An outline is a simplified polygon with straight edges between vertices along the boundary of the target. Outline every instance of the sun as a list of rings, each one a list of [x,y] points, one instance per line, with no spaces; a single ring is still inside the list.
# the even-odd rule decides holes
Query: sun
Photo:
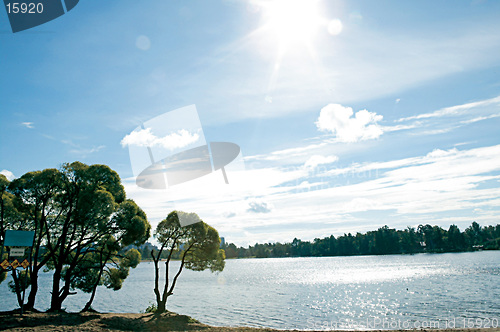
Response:
[[[272,0],[263,2],[261,4],[264,10],[263,17],[266,23],[265,28],[275,36],[278,42],[283,46],[289,46],[293,44],[305,44],[310,43],[323,23],[323,20],[319,12],[318,0]]]
[[[307,71],[309,78],[312,74],[324,79],[321,61],[321,55],[317,50],[315,46],[328,42],[326,31],[331,35],[338,35],[342,30],[342,22],[338,19],[328,20],[323,16],[329,12],[328,7],[320,0],[250,0],[248,9],[255,13],[260,13],[260,27],[253,32],[249,36],[253,38],[258,37],[260,44],[256,49],[267,58],[274,56],[274,63],[272,67],[264,100],[268,103],[273,103],[273,95],[280,85],[279,81],[283,82],[286,79]],[[328,84],[325,79],[325,86]]]

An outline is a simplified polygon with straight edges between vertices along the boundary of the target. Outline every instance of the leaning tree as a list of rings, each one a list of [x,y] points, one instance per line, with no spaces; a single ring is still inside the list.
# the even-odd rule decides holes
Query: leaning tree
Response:
[[[198,271],[202,271],[208,269],[212,272],[223,271],[225,264],[225,254],[223,249],[220,249],[220,238],[216,229],[206,224],[194,213],[187,213],[179,211],[172,211],[167,217],[158,224],[155,233],[156,238],[161,246],[159,251],[151,250],[151,255],[153,259],[155,268],[155,285],[154,290],[157,306],[156,313],[160,314],[166,311],[167,298],[172,295],[177,281],[184,267],[191,270]],[[165,250],[168,254],[165,263],[165,282],[162,293],[159,288],[160,270],[159,265],[160,257]],[[172,279],[169,274],[170,264],[174,253],[178,253],[180,260],[180,264],[178,269]],[[190,220],[190,225],[182,227],[178,219]]]

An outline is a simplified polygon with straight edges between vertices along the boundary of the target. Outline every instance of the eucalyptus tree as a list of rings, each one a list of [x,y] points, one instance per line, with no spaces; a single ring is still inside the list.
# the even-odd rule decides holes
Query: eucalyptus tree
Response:
[[[84,307],[83,311],[87,311],[91,310],[91,305],[94,299],[97,287],[103,285],[114,290],[120,290],[123,281],[128,275],[130,267],[135,268],[141,260],[141,255],[139,251],[133,248],[123,253],[124,248],[132,244],[139,245],[147,241],[150,235],[150,226],[146,219],[146,214],[131,200],[126,200],[119,205],[117,210],[111,218],[108,226],[109,234],[103,238],[91,248],[92,251],[74,274],[75,280],[72,284],[72,288],[79,288],[86,292],[91,293],[91,297]]]
[[[104,165],[96,165],[88,166],[78,162],[63,165],[61,172],[64,176],[63,190],[58,198],[58,202],[65,217],[58,220],[47,238],[47,248],[52,255],[51,264],[54,269],[50,311],[61,310],[62,303],[72,292],[73,279],[79,265],[85,261],[92,252],[91,248],[111,236],[121,240],[124,244],[128,241],[142,243],[149,237],[150,227],[143,212],[130,214],[122,213],[124,206],[132,205],[132,201],[125,201],[125,191],[117,173]]]
[[[202,271],[208,269],[212,272],[223,271],[225,264],[225,255],[224,250],[220,249],[220,245],[221,241],[217,230],[203,222],[196,213],[187,213],[179,211],[172,211],[167,217],[158,224],[155,233],[156,238],[161,246],[158,252],[151,251],[155,269],[155,284],[154,291],[157,304],[156,313],[160,314],[166,311],[167,298],[172,295],[177,281],[184,267],[191,270],[198,271]],[[163,251],[167,251],[168,255],[165,262],[165,282],[162,293],[159,286],[160,272],[159,261]],[[172,257],[175,252],[179,252],[180,262],[179,268],[171,280],[169,273]],[[188,226],[181,227],[179,218],[190,221]]]
[[[31,287],[26,308],[33,308],[37,289],[37,277],[40,269],[44,266],[54,270],[53,275],[50,310],[54,311],[61,310],[63,301],[74,291],[78,278],[82,278],[82,267],[92,261],[96,251],[102,250],[102,244],[113,240],[117,249],[129,243],[144,243],[150,235],[150,226],[143,211],[138,208],[132,200],[126,200],[125,191],[117,173],[105,165],[88,165],[78,162],[63,165],[59,170],[53,169],[27,173],[9,185],[9,192],[21,199],[28,213],[29,225],[35,232],[35,244],[33,248],[34,264],[30,267]],[[105,251],[103,258],[113,258],[117,250]],[[131,206],[136,213],[129,214],[122,212]],[[101,269],[94,266],[92,270],[102,275]],[[100,260],[99,268],[107,265]]]
[[[55,198],[61,190],[63,176],[57,169],[46,169],[42,171],[29,172],[18,178],[13,180],[9,185],[7,190],[13,196],[13,200],[22,213],[17,221],[21,220],[20,225],[13,221],[9,228],[34,231],[35,235],[35,239],[32,251],[32,263],[26,273],[28,273],[30,290],[25,308],[28,310],[34,307],[36,295],[38,291],[38,275],[40,271],[50,259],[50,255],[45,254],[43,247],[47,235],[50,230],[49,223],[62,217],[58,213],[57,202]],[[19,287],[28,287],[28,285],[22,285]]]

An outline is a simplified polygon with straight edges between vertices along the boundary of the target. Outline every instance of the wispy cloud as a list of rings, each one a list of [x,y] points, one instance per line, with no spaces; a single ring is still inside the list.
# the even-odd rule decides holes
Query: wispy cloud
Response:
[[[69,150],[70,153],[79,155],[84,156],[86,156],[90,154],[98,152],[104,149],[105,147],[105,145],[100,145],[100,146],[89,148],[76,148]]]
[[[274,151],[270,153],[266,154],[257,155],[249,156],[245,156],[244,159],[245,161],[264,160],[270,161],[279,160],[285,158],[301,156],[308,155],[311,151],[325,146],[329,143],[326,141],[318,143],[311,144],[301,147],[297,147],[280,150]]]
[[[34,125],[34,123],[32,122],[23,122],[20,124],[27,128],[31,129],[35,128]]]
[[[307,170],[285,168],[264,168],[230,174],[234,182],[229,186],[213,185],[220,180],[216,173],[213,183],[207,177],[196,180],[177,191],[166,191],[163,196],[155,192],[140,191],[131,184],[126,185],[127,193],[143,207],[149,215],[165,217],[169,209],[178,208],[196,211],[208,222],[213,224],[233,242],[244,244],[272,240],[290,240],[299,233],[303,239],[309,234],[314,237],[331,234],[340,234],[345,228],[349,231],[363,231],[387,224],[397,228],[427,222],[446,226],[453,222],[449,217],[456,214],[462,217],[469,216],[480,222],[491,223],[497,221],[496,212],[500,203],[500,190],[497,182],[500,178],[500,145],[458,151],[456,147],[449,150],[435,149],[424,155],[409,158],[356,164],[343,168],[334,168],[317,175],[322,181],[315,185],[309,182],[311,178]],[[382,224],[378,225],[376,219],[363,217],[359,213],[375,210]],[[227,224],[225,212],[214,210],[214,206],[221,206],[235,214]],[[472,219],[463,218],[455,221],[461,228],[469,223]],[[485,208],[487,212],[479,216],[473,215],[472,209]],[[175,197],[179,203],[173,204],[170,197]]]
[[[433,118],[447,116],[461,114],[467,111],[475,108],[487,106],[492,105],[500,105],[500,96],[485,100],[474,102],[443,108],[433,112],[420,114],[413,116],[401,118],[396,122],[401,122],[405,121],[423,119]]]
[[[498,114],[494,114],[487,116],[482,116],[467,120],[461,121],[460,123],[464,124],[468,124],[477,122],[494,118],[500,117],[500,113],[496,113]]]

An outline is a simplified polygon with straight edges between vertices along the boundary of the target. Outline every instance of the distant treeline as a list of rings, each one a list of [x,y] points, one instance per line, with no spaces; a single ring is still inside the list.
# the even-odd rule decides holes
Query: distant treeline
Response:
[[[227,258],[244,258],[255,257],[259,258],[278,257],[342,256],[361,255],[404,254],[431,252],[439,253],[444,252],[458,252],[485,249],[496,250],[500,249],[500,224],[493,226],[481,227],[476,221],[463,232],[455,225],[451,225],[447,231],[439,226],[420,225],[416,228],[408,227],[403,230],[398,230],[384,226],[375,231],[370,231],[366,233],[346,234],[337,238],[333,235],[321,239],[317,238],[312,241],[303,241],[296,238],[290,243],[276,243],[256,244],[247,248],[239,247],[232,243],[222,245]]]

